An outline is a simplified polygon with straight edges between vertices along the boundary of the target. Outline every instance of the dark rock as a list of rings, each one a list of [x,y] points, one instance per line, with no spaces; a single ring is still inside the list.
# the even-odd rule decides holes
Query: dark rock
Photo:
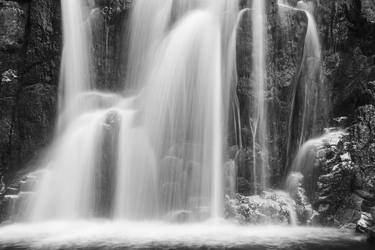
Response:
[[[29,9],[28,35],[25,56],[26,56],[24,68],[25,72],[24,74],[25,84],[30,85],[36,84],[41,82],[56,85],[59,80],[59,71],[61,51],[61,41],[62,37],[61,26],[61,18],[60,1],[50,0],[41,0],[39,1],[31,1]]]
[[[57,99],[57,87],[45,84],[36,84],[34,85],[28,86],[21,90],[16,112],[16,126],[18,133],[18,141],[13,142],[15,147],[17,145],[18,150],[13,157],[19,159],[19,163],[18,168],[32,159],[38,156],[38,151],[49,143],[53,133],[55,117],[56,117]]]
[[[375,226],[374,226],[370,228],[368,232],[368,241],[372,243],[375,243]]]
[[[49,0],[31,1],[6,1],[0,0],[0,72],[1,76],[0,89],[0,172],[4,174],[6,183],[11,182],[12,176],[27,163],[38,154],[41,148],[45,146],[51,138],[56,110],[57,83],[59,78],[59,71],[61,47],[61,26],[60,1]],[[48,83],[52,85],[45,85],[40,83]]]
[[[98,89],[111,90],[115,91],[121,89],[124,77],[125,65],[127,62],[126,58],[127,53],[126,48],[128,31],[128,26],[130,15],[130,11],[129,10],[132,5],[132,0],[96,0],[95,8],[91,12],[89,19],[90,27],[92,31],[93,48],[92,52],[94,55],[92,58],[92,64],[95,69],[95,74],[94,78],[95,84]]]
[[[13,1],[5,1],[1,0],[0,3],[0,50],[7,51],[11,51],[15,50],[20,49],[23,43],[25,32],[26,16],[24,11],[17,2]]]

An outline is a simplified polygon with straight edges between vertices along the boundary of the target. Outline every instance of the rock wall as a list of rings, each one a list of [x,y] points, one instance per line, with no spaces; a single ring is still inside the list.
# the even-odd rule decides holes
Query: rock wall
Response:
[[[0,178],[4,176],[3,180],[11,180],[18,171],[24,170],[25,166],[32,167],[50,141],[53,135],[58,104],[57,99],[58,93],[59,71],[62,47],[62,30],[60,1],[54,0],[18,0],[14,1],[0,0],[0,72],[1,76],[0,89]],[[97,73],[94,80],[98,89],[118,90],[122,69],[125,62],[121,58],[126,51],[122,51],[126,29],[125,25],[132,1],[128,0],[85,0],[92,9],[87,18],[92,31],[93,47],[92,65]]]
[[[337,125],[334,118],[348,116],[347,123],[343,126],[349,126],[354,122],[356,110],[363,105],[374,104],[375,54],[374,55],[375,44],[374,17],[375,3],[370,0],[343,0],[321,1],[313,0],[315,7],[314,15],[316,19],[322,47],[322,63],[320,79],[320,86],[317,93],[318,104],[315,112],[316,116],[314,136],[323,133],[323,128]],[[291,115],[297,116],[296,119],[301,119],[300,110],[302,103],[293,103],[293,94],[298,92],[299,72],[303,55],[304,43],[308,21],[305,14],[300,11],[286,11],[279,7],[275,1],[267,1],[268,30],[267,43],[268,52],[267,61],[268,87],[267,100],[268,112],[270,167],[270,182],[271,186],[279,187],[283,184],[299,145],[293,146],[293,135],[297,132],[292,120]],[[250,12],[244,15],[239,29],[237,49],[238,53],[238,93],[241,111],[242,132],[244,147],[237,155],[236,161],[239,168],[239,184],[245,190],[249,189],[252,177],[248,169],[252,162],[252,138],[249,120],[252,95],[251,82],[251,47],[252,42]],[[241,1],[242,7],[251,7],[251,0]],[[288,0],[290,5],[295,6],[298,1],[294,0]]]
[[[51,0],[8,1],[0,0],[0,72],[1,76],[0,89],[0,176],[5,175],[9,176],[22,169],[25,164],[30,162],[50,140],[53,129],[56,111],[57,97],[57,86],[59,75],[59,69],[61,49],[61,21],[59,1]]]

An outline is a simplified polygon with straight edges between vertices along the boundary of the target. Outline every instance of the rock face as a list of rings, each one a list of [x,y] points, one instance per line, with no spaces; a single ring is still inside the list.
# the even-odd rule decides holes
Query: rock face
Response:
[[[0,175],[10,176],[20,169],[35,156],[39,150],[49,142],[52,133],[57,103],[57,90],[58,74],[61,49],[61,23],[59,1],[50,0],[32,1],[7,1],[1,0],[0,5],[0,68],[1,79],[0,86],[0,132]]]
[[[119,0],[115,1],[111,0],[104,0],[93,3],[93,9],[89,17],[89,20],[92,31],[93,47],[92,54],[93,52],[92,62],[95,74],[94,80],[98,89],[114,91],[118,90],[122,88],[123,78],[126,71],[126,57],[127,53],[126,49],[128,30],[128,24],[130,16],[130,9],[132,5],[132,0]]]
[[[325,127],[336,126],[333,117],[349,116],[347,126],[352,123],[355,116],[355,111],[358,107],[374,103],[375,34],[374,29],[374,2],[366,0],[345,0],[323,1],[312,0],[315,6],[314,15],[316,19],[322,47],[321,87],[316,97],[321,104],[316,107],[316,137]],[[287,172],[296,153],[297,148],[288,149],[288,133],[294,130],[290,123],[290,119],[293,108],[292,98],[298,81],[298,72],[300,68],[308,20],[303,12],[293,11],[286,11],[276,5],[276,1],[267,1],[268,19],[267,34],[267,41],[268,54],[267,58],[268,90],[267,96],[269,136],[270,164],[270,184],[276,187],[283,183]],[[239,30],[237,47],[238,55],[238,93],[241,112],[242,131],[244,146],[241,153],[250,165],[252,161],[252,138],[249,120],[252,94],[251,83],[251,47],[252,42],[250,13],[243,16]],[[246,176],[240,176],[240,182],[245,184],[252,181],[251,174],[247,172]],[[241,1],[243,7],[251,7],[251,1]],[[297,1],[289,0],[290,5],[295,6]],[[301,108],[302,103],[296,107]]]
[[[7,175],[6,181],[14,174],[39,156],[42,149],[49,143],[52,136],[56,117],[60,59],[62,48],[61,10],[60,1],[52,0],[28,0],[10,1],[0,0],[0,124],[0,176]],[[115,90],[120,87],[115,85],[120,76],[121,68],[124,63],[118,58],[122,58],[122,53],[118,53],[123,46],[124,40],[122,36],[129,13],[132,1],[128,0],[116,0],[100,1],[86,0],[93,10],[88,18],[92,30],[93,38],[94,67],[98,73],[95,80],[97,88]]]
[[[357,227],[359,231],[366,231],[373,225],[373,221],[375,209],[375,158],[373,157],[375,145],[371,138],[375,124],[375,117],[374,115],[375,107],[371,105],[359,107],[356,113],[355,123],[347,129],[348,131],[340,140],[337,145],[332,145],[328,144],[320,148],[317,153],[318,169],[316,169],[318,175],[315,197],[312,198],[314,207],[320,214],[320,223],[341,226],[352,223],[358,223]]]
[[[9,195],[13,190],[8,188],[14,183],[18,183],[21,176],[36,164],[43,150],[50,142],[53,134],[57,111],[57,103],[60,60],[62,49],[62,29],[60,1],[56,0],[0,0],[0,177],[5,191],[0,193],[0,209],[4,208],[1,204],[2,197]],[[120,87],[114,84],[120,76],[119,73],[123,63],[118,59],[122,57],[122,53],[117,53],[124,42],[122,36],[126,20],[129,16],[128,10],[133,2],[129,0],[109,0],[101,1],[86,0],[93,10],[88,18],[92,28],[93,40],[94,67],[98,73],[95,80],[97,88],[115,90]]]

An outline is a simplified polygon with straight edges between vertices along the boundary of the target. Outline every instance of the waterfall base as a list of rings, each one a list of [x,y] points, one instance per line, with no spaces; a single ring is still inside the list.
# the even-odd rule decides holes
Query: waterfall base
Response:
[[[37,224],[17,224],[0,227],[0,249],[15,249],[124,249],[134,248],[171,249],[220,249],[224,248],[235,249],[321,249],[370,249],[372,246],[367,243],[365,238],[351,233],[328,228],[273,226],[241,226],[227,222],[210,222],[195,224],[167,224],[155,222],[93,221],[65,222],[52,222]]]

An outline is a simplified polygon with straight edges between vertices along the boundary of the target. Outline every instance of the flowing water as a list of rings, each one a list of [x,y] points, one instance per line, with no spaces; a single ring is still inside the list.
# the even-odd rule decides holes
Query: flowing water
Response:
[[[227,133],[232,123],[236,133],[236,144],[242,149],[241,121],[238,100],[236,93],[237,81],[236,56],[237,30],[243,14],[249,10],[252,16],[253,56],[251,84],[254,91],[251,119],[253,139],[253,170],[255,190],[262,191],[267,187],[268,152],[267,148],[266,61],[266,29],[265,0],[254,0],[252,8],[239,11],[239,2],[234,0],[206,0],[196,1],[174,0],[138,0],[134,2],[131,18],[128,60],[122,92],[112,93],[98,91],[92,76],[91,53],[90,7],[77,0],[63,0],[62,5],[64,33],[64,48],[61,69],[60,121],[55,140],[41,163],[41,179],[17,218],[18,223],[0,227],[0,247],[23,249],[73,249],[181,248],[288,249],[352,249],[353,245],[367,247],[364,238],[329,228],[311,228],[268,225],[260,226],[243,226],[224,220],[224,197],[227,178],[231,179],[228,185],[231,194],[236,192],[236,163],[227,156]],[[309,21],[304,57],[309,72],[316,69],[320,51],[312,16],[306,11]],[[306,103],[302,124],[308,124],[310,103]],[[305,152],[294,164],[294,171],[302,171],[300,159],[305,158]],[[295,216],[291,216],[292,224],[297,224]],[[294,208],[288,207],[289,212],[294,215]],[[307,132],[302,132],[301,138],[305,139]]]
[[[267,133],[267,114],[266,99],[267,81],[265,56],[266,52],[266,29],[265,2],[262,0],[254,0],[252,7],[252,30],[253,34],[252,61],[252,81],[254,93],[253,95],[254,101],[251,108],[252,112],[250,119],[251,128],[253,137],[252,143],[253,161],[252,172],[253,170],[253,183],[255,192],[261,191],[265,189],[267,185],[267,176],[266,176],[268,165],[268,151],[266,143]]]
[[[321,147],[328,145],[337,145],[339,141],[345,133],[343,130],[332,129],[325,132],[322,136],[315,138],[310,139],[303,144],[299,150],[293,162],[290,173],[286,182],[288,192],[289,191],[295,190],[298,184],[303,180],[304,187],[309,195],[315,191],[316,185],[313,181],[317,178],[314,175],[316,171],[316,160],[317,150]]]
[[[124,219],[137,221],[173,219],[185,215],[191,220],[203,220],[223,217],[224,191],[225,133],[228,121],[229,100],[233,94],[232,88],[234,67],[232,38],[238,13],[238,1],[223,1],[203,0],[188,5],[172,1],[135,1],[131,21],[129,65],[127,77],[124,83],[124,95],[99,92],[95,90],[95,84],[86,77],[91,68],[88,51],[89,26],[86,22],[89,11],[82,1],[67,1],[62,5],[64,21],[64,55],[62,76],[63,96],[62,114],[66,128],[60,132],[44,163],[48,171],[40,182],[25,214],[26,220],[41,221],[56,219],[101,218]],[[65,116],[65,110],[75,111],[75,116]]]
[[[130,222],[118,221],[114,222],[98,221],[77,221],[73,223],[64,222],[55,222],[12,225],[7,228],[0,228],[0,248],[17,247],[17,249],[124,249],[233,249],[246,249],[255,250],[278,249],[290,250],[305,249],[346,250],[359,249],[363,250],[372,249],[361,236],[328,228],[282,227],[273,225],[263,226],[241,226],[229,223],[203,223],[178,225],[153,222]]]
[[[63,28],[63,40],[64,46],[62,54],[61,71],[59,91],[60,121],[59,119],[60,125],[64,125],[76,116],[80,114],[80,107],[84,107],[84,103],[77,107],[76,102],[80,95],[92,89],[90,76],[92,72],[90,65],[90,31],[89,26],[86,21],[88,11],[83,1],[67,0],[62,2]]]
[[[323,85],[321,77],[321,47],[317,25],[314,17],[312,13],[314,12],[314,6],[312,2],[302,1],[297,2],[296,7],[292,7],[285,1],[279,0],[277,4],[281,7],[281,11],[285,10],[294,11],[303,11],[307,18],[307,27],[304,46],[303,56],[292,99],[292,109],[289,121],[289,130],[287,152],[288,161],[286,165],[289,165],[303,143],[312,137],[315,137],[319,135],[322,128],[317,123],[318,112],[320,112],[319,108],[323,106],[322,100],[324,101],[326,93],[323,90]]]

